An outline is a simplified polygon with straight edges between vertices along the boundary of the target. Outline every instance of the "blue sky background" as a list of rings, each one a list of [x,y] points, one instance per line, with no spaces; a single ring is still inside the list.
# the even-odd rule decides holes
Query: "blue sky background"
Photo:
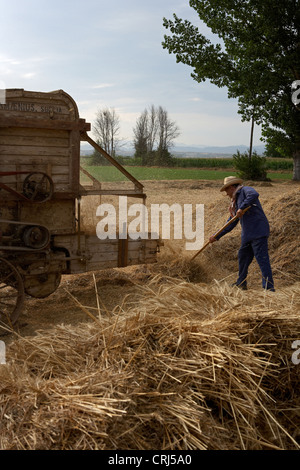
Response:
[[[162,48],[163,37],[167,32],[163,26],[163,17],[171,19],[174,12],[181,18],[192,20],[206,36],[210,33],[186,0],[21,0],[0,0],[1,16],[0,65],[0,85],[6,88],[23,88],[27,90],[45,92],[62,89],[71,95],[77,103],[81,117],[93,123],[98,109],[105,107],[114,108],[119,116],[121,125],[120,137],[129,142],[133,139],[133,129],[137,118],[144,109],[152,105],[164,107],[181,130],[176,144],[212,146],[249,145],[250,133],[250,123],[241,123],[236,101],[227,98],[227,90],[218,88],[206,82],[198,85],[190,76],[192,68],[176,62],[175,57]],[[259,128],[255,127],[254,144],[261,144]]]

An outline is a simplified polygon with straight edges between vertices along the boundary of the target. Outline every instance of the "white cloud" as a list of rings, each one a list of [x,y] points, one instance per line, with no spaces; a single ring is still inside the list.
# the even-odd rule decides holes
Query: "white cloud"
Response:
[[[108,88],[115,86],[113,83],[103,83],[101,84],[95,85],[91,88],[95,89],[99,89]]]
[[[26,73],[22,76],[26,79],[30,79],[36,76],[36,73],[34,72],[29,72],[27,73]]]
[[[193,97],[195,98],[190,98],[189,101],[196,102],[200,102],[204,100],[199,97]]]
[[[81,117],[92,123],[99,108],[107,107],[114,108],[120,117],[122,133],[131,141],[133,128],[140,113],[150,105],[163,106],[177,123],[181,131],[179,139],[187,144],[222,145],[226,142],[234,143],[241,140],[248,145],[248,126],[240,123],[236,103],[227,99],[227,92],[207,83],[198,84],[190,76],[192,69],[176,62],[175,56],[162,49],[163,34],[169,34],[163,27],[163,17],[171,19],[173,13],[200,26],[200,21],[195,11],[184,0],[153,0],[149,2],[138,0],[111,0],[107,2],[96,0],[77,1],[45,0],[28,0],[24,2],[9,0],[2,13],[2,34],[0,60],[0,78],[7,88],[19,87],[37,91],[49,91],[61,88],[71,95],[77,103]],[[201,32],[208,32],[201,24]]]

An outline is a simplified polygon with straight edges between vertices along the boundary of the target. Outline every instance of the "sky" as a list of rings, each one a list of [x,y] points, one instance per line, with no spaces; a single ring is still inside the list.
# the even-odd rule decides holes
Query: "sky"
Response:
[[[168,32],[163,26],[163,18],[172,19],[174,13],[181,18],[190,20],[206,37],[210,32],[186,0],[0,0],[1,31],[0,36],[0,88],[22,88],[26,90],[47,92],[62,89],[76,101],[81,117],[93,125],[98,110],[105,108],[114,109],[120,119],[120,138],[125,142],[132,143],[136,120],[144,110],[152,105],[161,106],[167,110],[170,119],[178,125],[180,132],[175,145],[212,146],[250,145],[250,123],[242,123],[236,100],[228,99],[226,88],[221,89],[207,82],[199,84],[191,78],[192,68],[176,62],[175,56],[163,48],[161,43]],[[260,130],[256,126],[254,134],[254,145],[261,145]]]

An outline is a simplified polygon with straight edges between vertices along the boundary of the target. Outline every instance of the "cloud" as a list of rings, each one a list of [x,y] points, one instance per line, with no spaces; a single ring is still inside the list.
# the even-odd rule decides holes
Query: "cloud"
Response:
[[[199,97],[193,97],[195,98],[191,98],[187,101],[197,102],[199,102],[203,101],[203,99]]]
[[[100,89],[107,88],[115,86],[113,83],[104,83],[100,84],[92,86],[93,89]]]
[[[25,73],[23,76],[23,78],[28,79],[30,79],[36,76],[36,73],[34,72],[27,72],[29,73]]]
[[[31,79],[35,77],[38,73],[41,61],[45,60],[40,57],[29,57],[25,59],[20,59],[17,57],[10,57],[2,54],[0,57],[0,78],[7,81],[7,87],[10,88],[9,82],[17,77],[20,79]]]
[[[174,13],[198,26],[201,31],[208,34],[194,9],[185,0],[154,0],[150,3],[138,0],[111,0],[107,2],[88,0],[84,2],[33,0],[26,1],[10,0],[2,13],[2,37],[0,57],[0,78],[7,88],[23,88],[38,91],[64,90],[72,96],[80,109],[80,116],[93,123],[97,110],[105,107],[114,108],[120,117],[122,133],[132,140],[132,130],[140,113],[150,105],[163,106],[180,127],[181,133],[180,139],[188,144],[233,143],[241,139],[248,143],[248,125],[240,126],[236,102],[228,100],[226,91],[206,83],[197,84],[190,76],[192,69],[184,64],[176,63],[175,57],[163,49],[161,43],[167,31],[163,26],[163,17],[171,19]],[[241,128],[246,130],[243,135]]]

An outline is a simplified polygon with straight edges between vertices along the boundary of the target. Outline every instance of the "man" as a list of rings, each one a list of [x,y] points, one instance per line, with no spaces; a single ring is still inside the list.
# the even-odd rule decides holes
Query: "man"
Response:
[[[262,284],[263,288],[271,291],[275,291],[271,267],[269,258],[268,249],[269,223],[259,200],[259,195],[254,188],[242,185],[242,180],[233,176],[229,176],[224,179],[224,184],[220,191],[225,191],[231,200],[229,209],[230,215],[228,221],[236,215],[239,216],[237,220],[231,224],[217,236],[212,235],[209,240],[212,243],[231,231],[240,221],[242,230],[241,235],[241,246],[238,253],[239,271],[239,275],[235,285],[243,289],[247,290],[247,278],[249,266],[255,256],[262,274]],[[250,209],[243,213],[243,211],[250,206]]]

